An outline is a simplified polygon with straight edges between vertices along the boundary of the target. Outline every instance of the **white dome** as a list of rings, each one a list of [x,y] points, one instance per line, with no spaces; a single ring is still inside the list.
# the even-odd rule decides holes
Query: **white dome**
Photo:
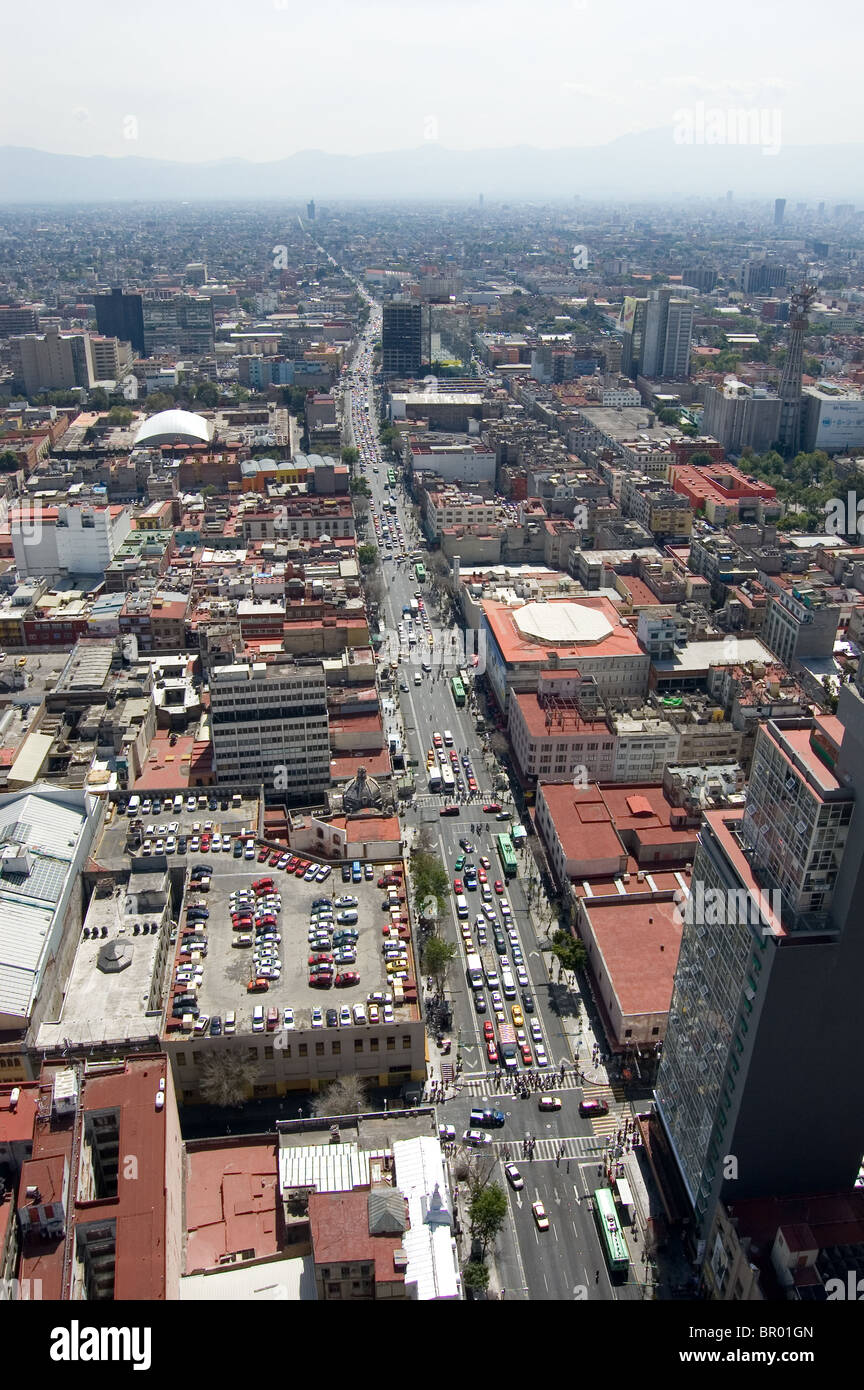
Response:
[[[514,621],[518,629],[527,640],[554,646],[562,646],[599,643],[611,634],[613,629],[607,618],[596,609],[571,602],[550,603],[528,603],[514,612]]]
[[[135,436],[134,446],[153,445],[165,443],[209,443],[211,438],[211,425],[202,415],[178,409],[171,409],[156,413],[143,422]]]

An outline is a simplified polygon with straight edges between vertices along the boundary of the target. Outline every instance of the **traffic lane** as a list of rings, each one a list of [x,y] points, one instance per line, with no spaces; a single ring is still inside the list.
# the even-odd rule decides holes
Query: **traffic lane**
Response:
[[[548,1162],[525,1160],[517,1164],[525,1184],[521,1193],[511,1195],[522,1198],[521,1204],[515,1202],[515,1228],[521,1256],[533,1297],[554,1300],[608,1300],[614,1296],[599,1246],[599,1241],[587,1203],[577,1200],[577,1186],[572,1177]],[[541,1232],[530,1208],[537,1199],[542,1202],[549,1220],[549,1229]]]

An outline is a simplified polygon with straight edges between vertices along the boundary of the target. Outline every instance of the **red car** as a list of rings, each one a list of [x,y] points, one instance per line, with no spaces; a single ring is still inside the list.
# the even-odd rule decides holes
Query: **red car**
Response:
[[[490,1020],[486,1020],[484,1023],[484,1037],[486,1041],[494,1041],[494,1026]]]
[[[483,884],[487,884],[487,875],[485,870],[481,867],[478,871],[478,881]]]
[[[309,866],[309,862],[307,861],[299,860],[294,871],[296,877],[301,878],[304,876]]]
[[[333,959],[332,954],[329,953],[320,955],[311,954],[308,958],[307,964],[311,967],[313,966],[318,967],[321,965],[329,963],[332,967]]]
[[[333,982],[333,978],[331,974],[318,974],[309,976],[308,981],[309,986],[315,988],[330,988]]]
[[[494,883],[494,890],[498,895],[503,895],[504,891],[504,886],[503,881],[497,880]]]
[[[336,976],[334,982],[335,987],[349,987],[359,983],[360,977],[358,972],[349,971]]]
[[[468,787],[471,792],[476,792],[478,788],[476,781],[473,777],[468,777]]]
[[[281,855],[278,851],[270,855],[269,862],[269,867],[277,868]]]
[[[296,856],[293,855],[289,857],[286,867],[286,872],[293,873],[296,868],[299,861]]]
[[[269,981],[265,978],[258,978],[250,981],[247,985],[247,992],[265,992],[269,990]]]
[[[495,813],[500,812],[502,808],[500,803],[496,802],[491,802],[484,805],[483,808],[484,813]]]
[[[451,763],[455,766],[458,764],[458,755],[455,750],[456,749],[451,749],[449,754]]]
[[[493,1040],[487,1040],[487,1056],[490,1064],[498,1064],[498,1052],[496,1044]]]
[[[455,805],[448,805],[442,808],[439,812],[439,816],[458,816],[460,813],[460,806],[453,804]]]
[[[257,894],[271,891],[274,887],[274,880],[268,876],[252,881],[252,889]]]
[[[530,1046],[526,1043],[521,1045],[521,1052],[524,1064],[529,1067],[533,1064],[533,1055]]]
[[[266,847],[259,851],[257,858],[259,863],[263,863],[267,861],[270,853]]]
[[[463,885],[462,880],[458,878],[454,878],[453,883],[453,890],[455,894],[463,894]]]

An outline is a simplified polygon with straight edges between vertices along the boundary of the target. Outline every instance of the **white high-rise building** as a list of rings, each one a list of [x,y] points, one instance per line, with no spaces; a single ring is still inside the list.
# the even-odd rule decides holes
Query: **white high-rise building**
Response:
[[[220,785],[263,785],[266,792],[284,793],[286,801],[298,802],[319,796],[330,784],[330,745],[324,667],[278,662],[215,667],[211,674],[210,704],[215,771]]]

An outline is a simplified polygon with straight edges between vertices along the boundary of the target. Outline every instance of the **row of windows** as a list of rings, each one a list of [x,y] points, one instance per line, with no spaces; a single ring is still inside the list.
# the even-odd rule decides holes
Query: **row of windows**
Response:
[[[296,1046],[296,1057],[305,1058],[309,1056],[309,1043],[287,1044],[277,1049],[271,1044],[264,1045],[263,1061],[273,1060],[277,1050],[288,1059],[292,1059],[292,1048]],[[315,1041],[314,1056],[321,1057],[326,1055],[335,1056],[342,1056],[341,1039]],[[361,1037],[353,1039],[353,1050],[356,1055],[365,1051],[364,1043],[368,1040],[370,1053],[380,1052],[380,1037]],[[191,1060],[193,1066],[199,1066],[203,1064],[206,1054],[200,1051],[192,1051]],[[250,1060],[258,1060],[262,1056],[257,1045],[248,1045],[247,1054]],[[385,1042],[385,1051],[396,1051],[397,1041],[396,1037],[386,1037]],[[177,1065],[182,1068],[188,1065],[186,1052],[177,1051]],[[411,1050],[413,1038],[407,1034],[402,1036],[402,1050]]]

